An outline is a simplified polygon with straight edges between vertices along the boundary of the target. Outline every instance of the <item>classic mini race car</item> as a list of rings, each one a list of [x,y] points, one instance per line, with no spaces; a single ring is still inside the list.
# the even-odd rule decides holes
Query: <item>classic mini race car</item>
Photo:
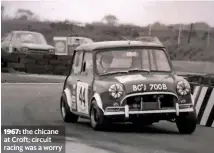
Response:
[[[77,47],[73,56],[73,62],[69,74],[66,78],[64,85],[60,103],[62,117],[65,122],[77,122],[79,117],[91,119],[91,127],[95,130],[100,130],[110,123],[117,122],[131,122],[137,125],[148,125],[161,120],[166,120],[176,122],[178,128],[180,133],[189,134],[193,133],[196,128],[196,113],[193,104],[193,100],[190,90],[190,84],[183,78],[175,74],[168,54],[164,46],[153,42],[131,41],[108,41],[104,42],[95,42]]]

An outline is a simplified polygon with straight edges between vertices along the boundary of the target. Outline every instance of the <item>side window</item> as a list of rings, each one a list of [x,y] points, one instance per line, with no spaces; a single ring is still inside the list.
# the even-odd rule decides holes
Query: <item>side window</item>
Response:
[[[10,33],[8,34],[7,34],[3,41],[6,42],[10,42],[12,38],[12,34]]]
[[[70,73],[75,74],[80,74],[82,65],[82,60],[83,52],[77,51],[79,52],[75,52],[74,59],[72,67],[72,72]]]
[[[168,61],[167,57],[164,51],[160,50],[153,50],[150,52],[151,54],[150,53],[151,57],[151,70],[164,71],[170,71],[171,69],[171,68]]]
[[[82,72],[83,73],[87,75],[89,75],[93,73],[93,64],[92,53],[88,52],[87,51],[84,55],[83,63],[83,67]]]

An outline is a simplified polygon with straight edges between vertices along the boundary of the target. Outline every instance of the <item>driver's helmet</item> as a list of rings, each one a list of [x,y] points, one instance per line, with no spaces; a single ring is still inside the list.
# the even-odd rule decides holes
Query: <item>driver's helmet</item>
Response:
[[[102,63],[111,64],[112,60],[113,60],[113,56],[111,55],[104,55],[102,61],[104,62]]]
[[[102,72],[106,70],[110,67],[111,64],[113,59],[113,54],[112,56],[110,52],[107,54],[103,54],[103,55],[98,57],[97,62],[98,68],[100,73],[101,72]]]

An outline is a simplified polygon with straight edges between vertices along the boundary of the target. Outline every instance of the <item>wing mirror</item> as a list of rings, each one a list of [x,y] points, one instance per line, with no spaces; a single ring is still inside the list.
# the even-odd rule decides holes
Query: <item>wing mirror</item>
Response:
[[[88,75],[88,72],[86,70],[86,62],[83,63],[82,72],[83,75]]]
[[[82,71],[85,72],[86,68],[86,62],[84,62],[83,65]]]

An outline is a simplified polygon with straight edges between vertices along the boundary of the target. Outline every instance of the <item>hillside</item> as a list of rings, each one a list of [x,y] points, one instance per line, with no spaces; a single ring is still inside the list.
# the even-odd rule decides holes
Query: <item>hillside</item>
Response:
[[[79,26],[69,22],[56,22],[58,23],[48,22],[31,21],[23,20],[3,20],[2,23],[2,36],[6,33],[15,30],[29,30],[41,32],[46,38],[49,44],[53,44],[53,36],[66,36],[69,34],[76,34],[78,35],[92,38],[94,41],[113,40],[120,40],[125,38],[128,39],[134,39],[139,36],[144,35],[148,35],[148,27],[142,27],[131,25],[124,25],[112,26],[100,23],[87,24],[84,26]],[[161,40],[168,49],[170,55],[173,60],[185,60],[210,61],[214,62],[214,29],[210,27],[210,34],[209,38],[210,42],[207,48],[207,31],[208,25],[204,23],[198,23],[194,24],[193,33],[192,31],[191,36],[190,43],[188,43],[189,31],[189,25],[183,25],[183,30],[181,34],[181,42],[179,46],[177,44],[178,30],[179,24],[166,26],[159,23],[155,23],[152,27],[151,36],[157,36]]]

